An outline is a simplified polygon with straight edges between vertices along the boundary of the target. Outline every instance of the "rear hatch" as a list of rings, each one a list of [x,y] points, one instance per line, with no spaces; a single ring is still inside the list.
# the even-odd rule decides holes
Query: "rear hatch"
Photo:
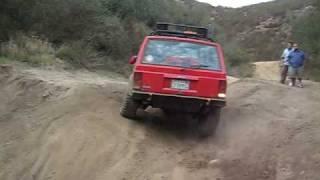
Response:
[[[179,95],[197,97],[209,98],[213,98],[218,97],[218,93],[225,93],[226,89],[226,75],[224,72],[205,70],[186,68],[180,67],[160,66],[141,64],[136,66],[135,70],[134,77],[136,83],[135,88],[145,92],[165,94],[174,95]]]
[[[226,77],[223,53],[219,44],[208,41],[186,38],[159,36],[148,36],[142,45],[134,71],[134,75],[135,89],[147,92],[176,95],[192,96],[196,97],[211,98],[218,97],[219,93],[225,94],[226,88]]]

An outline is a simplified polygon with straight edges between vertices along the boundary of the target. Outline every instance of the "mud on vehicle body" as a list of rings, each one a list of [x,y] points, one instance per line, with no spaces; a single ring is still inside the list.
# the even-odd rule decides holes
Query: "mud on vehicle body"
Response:
[[[121,115],[127,118],[135,119],[139,108],[145,109],[149,106],[156,108],[161,108],[164,112],[177,113],[183,113],[192,115],[198,122],[200,135],[207,136],[215,132],[217,126],[220,118],[220,109],[226,105],[226,72],[223,53],[220,45],[207,38],[208,30],[205,28],[163,23],[157,23],[157,29],[149,36],[145,37],[137,56],[132,56],[129,63],[134,64],[133,72],[130,77],[129,89],[121,110]]]

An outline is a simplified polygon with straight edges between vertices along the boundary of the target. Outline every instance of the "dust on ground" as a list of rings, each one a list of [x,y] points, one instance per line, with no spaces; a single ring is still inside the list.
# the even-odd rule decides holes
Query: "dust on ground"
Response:
[[[222,122],[219,126],[217,136],[202,141],[193,135],[192,127],[182,124],[175,126],[169,122],[159,123],[152,113],[147,113],[143,121],[134,122],[120,117],[119,108],[126,89],[126,83],[118,79],[103,77],[88,73],[76,73],[38,70],[34,69],[13,69],[8,66],[1,66],[0,74],[0,180],[42,180],[46,179],[69,180],[86,180],[90,179],[101,180],[239,180],[319,180],[320,170],[320,84],[306,81],[305,89],[292,88],[270,81],[248,79],[235,81],[228,88],[228,105],[223,111]]]

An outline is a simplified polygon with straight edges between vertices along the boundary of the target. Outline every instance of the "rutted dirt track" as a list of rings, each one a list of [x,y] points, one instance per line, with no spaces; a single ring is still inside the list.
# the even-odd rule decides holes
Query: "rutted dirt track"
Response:
[[[296,180],[320,180],[320,85],[307,81],[305,89],[290,88],[273,82],[254,80],[242,80],[232,83],[229,87],[228,107],[224,108],[222,120],[216,137],[201,141],[194,136],[192,128],[184,123],[160,123],[153,113],[144,113],[144,122],[135,122],[119,117],[119,106],[127,85],[119,80],[112,80],[91,74],[73,74],[65,72],[55,72],[36,70],[15,70],[8,67],[1,67],[0,75],[0,180],[7,180],[109,180]]]

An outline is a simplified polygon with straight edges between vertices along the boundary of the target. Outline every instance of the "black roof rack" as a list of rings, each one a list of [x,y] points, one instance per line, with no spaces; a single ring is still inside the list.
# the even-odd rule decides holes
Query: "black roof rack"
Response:
[[[192,26],[186,25],[177,24],[167,23],[157,23],[156,26],[155,30],[151,35],[170,36],[178,37],[191,38],[205,40],[213,41],[208,37],[208,29],[203,27]]]

